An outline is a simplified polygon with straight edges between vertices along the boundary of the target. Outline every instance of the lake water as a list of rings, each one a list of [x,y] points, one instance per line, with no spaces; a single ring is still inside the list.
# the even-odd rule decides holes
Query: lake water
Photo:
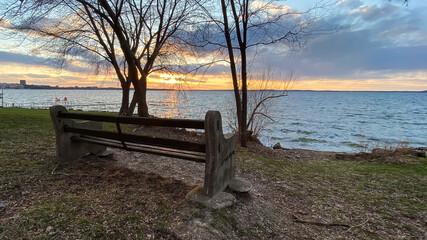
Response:
[[[367,148],[387,144],[395,145],[401,142],[408,142],[411,147],[423,147],[427,145],[427,93],[395,92],[328,92],[290,91],[286,97],[278,99],[270,109],[275,122],[267,126],[260,136],[260,140],[265,144],[271,146],[279,141],[284,148],[303,148],[317,150],[359,152]],[[162,117],[189,118],[203,119],[207,110],[218,110],[222,113],[225,131],[231,131],[227,126],[232,118],[230,113],[234,105],[233,91],[190,91],[186,92],[172,91],[148,91],[148,97],[150,114]],[[56,103],[67,105],[72,108],[85,110],[118,111],[120,105],[121,95],[121,90],[26,90],[4,89],[4,106],[9,106],[32,108],[46,108],[55,104],[55,98],[62,100]],[[66,97],[68,102],[61,101]]]

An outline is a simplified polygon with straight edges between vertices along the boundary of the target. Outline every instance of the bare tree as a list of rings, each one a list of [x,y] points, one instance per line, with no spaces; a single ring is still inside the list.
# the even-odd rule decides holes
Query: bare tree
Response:
[[[174,61],[181,51],[177,45],[169,42],[173,35],[184,26],[186,22],[191,16],[194,4],[190,4],[190,0],[48,0],[17,0],[6,4],[2,16],[3,26],[12,31],[25,34],[44,47],[44,53],[53,53],[65,60],[78,58],[96,66],[110,66],[115,72],[120,82],[122,89],[122,103],[120,114],[131,115],[137,103],[139,116],[149,116],[147,101],[147,77],[154,71],[163,70],[170,65],[176,65]],[[131,83],[135,90],[131,105],[129,101],[129,92]]]
[[[271,124],[275,121],[274,105],[278,104],[278,100],[288,95],[288,90],[290,90],[296,78],[293,69],[289,69],[289,74],[285,77],[275,74],[271,67],[268,67],[264,69],[252,71],[248,74],[250,80],[248,83],[248,113],[247,134],[248,140],[258,142],[260,133],[266,129]],[[226,112],[226,113],[229,120],[228,125],[233,131],[238,131],[238,126],[236,112],[234,111]]]
[[[246,147],[248,136],[247,131],[249,125],[253,123],[253,117],[248,115],[248,84],[249,80],[248,71],[251,62],[255,57],[258,49],[275,45],[285,46],[290,51],[303,47],[309,37],[316,32],[321,31],[317,26],[318,21],[321,17],[318,10],[321,10],[331,5],[328,1],[321,1],[310,9],[304,12],[300,12],[293,10],[280,1],[271,0],[267,1],[243,0],[220,0],[211,6],[205,4],[200,7],[204,10],[206,21],[202,23],[196,31],[196,36],[192,41],[194,45],[204,47],[216,47],[221,51],[227,52],[234,93],[239,136],[240,142],[242,147]],[[217,8],[219,11],[212,10]]]
[[[277,100],[286,96],[292,85],[295,80],[294,72],[291,68],[287,77],[285,78],[275,75],[273,71],[269,66],[266,69],[262,70],[255,74],[253,73],[249,75],[256,75],[250,77],[251,80],[248,86],[249,91],[248,92],[248,133],[247,135],[250,140],[258,140],[259,134],[269,126],[274,120],[273,105],[277,104]]]

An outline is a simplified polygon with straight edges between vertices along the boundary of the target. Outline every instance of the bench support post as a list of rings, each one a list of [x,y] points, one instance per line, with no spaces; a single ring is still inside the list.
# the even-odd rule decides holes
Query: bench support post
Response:
[[[235,150],[236,140],[236,135],[231,133],[224,136],[222,130],[221,114],[217,111],[208,111],[205,117],[206,158],[205,169],[205,178],[203,188],[199,187],[190,192],[187,196],[189,200],[205,204],[209,207],[216,209],[226,207],[232,205],[236,200],[232,194],[224,192],[223,191],[228,187],[238,192],[247,192],[251,190],[251,184],[235,178],[236,170]]]
[[[89,121],[77,123],[72,120],[68,119],[64,119],[58,118],[58,112],[67,112],[67,109],[63,106],[57,105],[49,108],[51,117],[54,127],[56,134],[56,160],[59,162],[76,160],[82,156],[88,153],[98,154],[105,151],[107,147],[103,146],[81,142],[74,142],[70,139],[74,136],[78,136],[78,134],[64,132],[64,126],[66,125],[70,127],[77,127],[102,130],[102,122],[93,122]]]
[[[229,183],[235,176],[236,169],[235,156],[236,135],[232,134],[228,134],[224,137],[222,130],[221,114],[217,111],[208,111],[205,117],[205,127],[206,149],[205,181],[204,184],[204,194],[210,197],[214,196],[218,193],[223,191],[227,187]]]

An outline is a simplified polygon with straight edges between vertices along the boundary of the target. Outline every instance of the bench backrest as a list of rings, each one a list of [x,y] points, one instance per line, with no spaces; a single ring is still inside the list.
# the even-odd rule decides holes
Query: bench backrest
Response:
[[[193,152],[204,153],[202,154],[187,154],[179,157],[200,162],[205,162],[204,154],[206,151],[206,145],[203,143],[199,143],[175,139],[166,138],[151,136],[145,136],[123,133],[122,131],[121,124],[128,124],[150,126],[172,127],[198,129],[204,129],[204,120],[166,119],[116,116],[80,113],[58,112],[57,117],[61,119],[87,120],[97,122],[115,123],[117,130],[117,132],[89,129],[83,127],[64,125],[64,131],[70,133],[93,137],[118,141],[122,144],[122,146],[112,145],[108,145],[106,146],[116,147],[128,150],[138,151],[138,149],[133,147],[128,143],[144,144],[146,145],[159,147],[158,150],[160,155],[168,155],[167,152],[162,152],[162,148],[179,150]],[[150,153],[156,153],[156,151],[144,151]],[[179,151],[175,151],[173,152],[179,155]]]

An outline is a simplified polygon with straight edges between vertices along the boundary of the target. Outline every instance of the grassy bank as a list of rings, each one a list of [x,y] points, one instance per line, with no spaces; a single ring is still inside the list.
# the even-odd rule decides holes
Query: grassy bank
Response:
[[[312,239],[327,238],[374,239],[395,238],[422,239],[426,236],[427,222],[427,159],[414,157],[404,162],[392,163],[336,160],[331,154],[319,158],[319,153],[313,152],[300,157],[259,153],[249,150],[239,150],[238,155],[239,176],[253,183],[255,189],[249,194],[236,195],[238,203],[227,209],[212,210],[185,202],[185,194],[196,186],[176,176],[166,177],[151,173],[115,166],[93,158],[61,165],[55,170],[55,137],[48,110],[0,108],[0,203],[6,205],[6,211],[0,210],[0,239],[148,239],[268,239],[298,239],[305,238]]]

